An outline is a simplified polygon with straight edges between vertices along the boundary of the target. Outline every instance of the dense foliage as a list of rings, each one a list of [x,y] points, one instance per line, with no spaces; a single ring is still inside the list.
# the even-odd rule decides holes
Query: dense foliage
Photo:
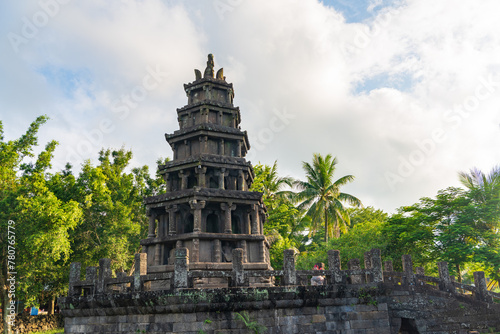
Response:
[[[138,249],[140,239],[145,237],[146,220],[143,196],[164,192],[163,183],[159,177],[150,177],[147,165],[127,172],[133,153],[123,150],[102,150],[99,154],[99,164],[95,167],[89,160],[84,163],[78,176],[74,176],[70,164],[64,170],[50,174],[52,155],[58,143],[51,140],[36,157],[33,152],[37,144],[37,131],[47,121],[47,117],[41,116],[34,121],[23,136],[16,140],[4,141],[2,123],[0,123],[0,227],[2,231],[0,238],[2,257],[0,276],[2,306],[8,304],[9,272],[15,272],[16,289],[15,300],[23,300],[26,305],[48,305],[49,311],[53,310],[54,300],[67,289],[69,263],[76,261],[81,262],[83,266],[94,265],[103,257],[111,258],[114,270],[130,270],[134,254]],[[9,221],[12,234],[8,233]]]
[[[354,258],[363,259],[364,252],[374,248],[381,248],[383,261],[392,260],[396,270],[401,270],[401,256],[411,254],[415,266],[423,266],[428,273],[437,273],[436,261],[448,261],[450,273],[459,280],[471,281],[473,271],[484,270],[494,284],[500,277],[500,240],[499,236],[500,220],[500,168],[496,167],[488,174],[475,170],[459,173],[459,177],[465,189],[453,187],[438,191],[434,198],[425,197],[413,205],[401,207],[392,216],[372,207],[360,207],[361,201],[354,196],[342,193],[339,188],[355,178],[349,174],[333,182],[333,174],[337,161],[329,155],[324,157],[315,153],[312,164],[304,162],[303,166],[306,174],[306,181],[286,179],[284,183],[277,172],[277,162],[273,166],[259,165],[255,167],[256,177],[255,190],[263,192],[269,215],[266,233],[272,245],[271,250],[272,266],[280,268],[284,248],[294,248],[300,252],[297,263],[299,269],[311,269],[316,262],[327,262],[327,250],[332,249],[340,250],[343,266],[347,266],[347,260]],[[271,183],[289,186],[286,192],[280,187],[269,187],[265,190],[261,185],[261,180],[275,180]],[[351,206],[344,207],[344,203]]]

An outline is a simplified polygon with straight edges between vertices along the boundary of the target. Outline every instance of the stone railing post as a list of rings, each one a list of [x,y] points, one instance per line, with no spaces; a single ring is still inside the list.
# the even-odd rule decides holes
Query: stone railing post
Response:
[[[107,258],[104,258],[99,260],[99,270],[97,286],[97,294],[103,294],[108,292],[108,288],[107,288],[105,280],[109,278],[111,278],[111,260]]]
[[[367,270],[367,272],[365,276],[365,282],[367,283],[372,282],[372,275],[371,271],[372,267],[371,260],[371,251],[368,251],[364,253],[364,262],[365,270]]]
[[[147,253],[136,253],[135,256],[134,280],[133,285],[133,290],[137,292],[143,290],[143,286],[141,282],[141,275],[146,275],[147,273]]]
[[[381,258],[381,253],[380,249],[373,249],[370,251],[371,265],[371,269],[372,273],[371,276],[372,282],[378,283],[379,282],[383,282],[384,278],[383,277],[382,263]]]
[[[341,268],[341,264],[340,251],[336,250],[329,250],[328,253],[328,267],[329,269],[332,273],[332,282],[329,283],[331,284],[341,284],[343,280],[342,281]]]
[[[81,294],[81,287],[75,287],[75,286],[79,281],[80,283],[81,267],[81,263],[77,262],[70,263],[69,283],[68,297],[76,296],[80,296]]]
[[[249,284],[244,271],[243,260],[243,249],[239,248],[232,250],[232,282],[231,286],[235,287],[242,286],[246,286]]]
[[[403,255],[402,258],[402,262],[404,275],[406,279],[404,283],[408,285],[415,285],[415,279],[413,269],[413,264],[412,260],[411,255]]]
[[[188,288],[189,284],[188,283],[189,259],[189,252],[187,248],[183,247],[175,249],[175,255],[174,278],[174,289]]]
[[[95,282],[97,281],[98,273],[98,268],[95,266],[90,266],[86,268],[86,271],[85,280],[89,282]]]
[[[438,267],[439,276],[440,280],[439,287],[440,290],[445,291],[453,292],[455,291],[451,278],[449,274],[448,265],[448,263],[444,261],[437,263]]]
[[[372,268],[371,257],[371,251],[368,251],[364,253],[364,263],[365,269],[370,269]]]
[[[296,285],[297,283],[297,279],[295,265],[295,250],[293,249],[286,249],[285,251],[284,249],[283,269],[284,273],[283,282],[285,286],[292,285]]]
[[[485,275],[483,271],[479,271],[473,273],[475,289],[473,293],[476,299],[482,301],[491,303],[493,302],[493,298],[488,294],[487,286],[485,278]]]

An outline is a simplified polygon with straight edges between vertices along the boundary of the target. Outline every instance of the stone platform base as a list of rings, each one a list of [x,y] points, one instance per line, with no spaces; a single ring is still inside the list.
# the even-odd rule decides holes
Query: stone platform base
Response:
[[[59,303],[65,318],[65,333],[155,333],[209,334],[222,333],[226,334],[251,333],[249,327],[253,325],[265,326],[268,330],[260,332],[271,334],[310,334],[327,333],[348,334],[367,333],[395,334],[401,331],[424,334],[442,334],[446,333],[467,334],[477,331],[481,333],[500,331],[500,305],[487,303],[423,287],[406,287],[383,283],[345,285],[214,289],[190,289],[142,292],[126,294],[110,294],[60,298]]]

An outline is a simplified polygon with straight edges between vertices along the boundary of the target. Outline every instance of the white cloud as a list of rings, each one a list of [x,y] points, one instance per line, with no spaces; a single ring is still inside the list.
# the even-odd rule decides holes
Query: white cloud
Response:
[[[358,178],[347,189],[366,203],[389,210],[417,201],[420,196],[433,196],[438,189],[457,184],[456,172],[476,165],[487,170],[499,161],[500,119],[498,111],[500,87],[494,84],[480,90],[486,98],[477,99],[477,90],[493,73],[500,81],[500,23],[495,16],[500,6],[496,1],[446,1],[408,0],[380,8],[381,1],[370,1],[373,17],[357,23],[347,23],[341,12],[314,1],[215,1],[211,2],[111,1],[94,1],[63,4],[57,13],[16,54],[5,37],[1,43],[5,52],[0,55],[0,108],[7,137],[17,137],[38,114],[45,113],[55,119],[41,130],[41,144],[55,137],[62,144],[55,155],[62,166],[69,156],[75,160],[95,157],[100,147],[133,148],[134,163],[154,165],[156,158],[172,154],[162,135],[177,130],[176,110],[187,102],[181,85],[194,79],[193,68],[204,70],[207,52],[214,53],[216,68],[223,67],[227,80],[235,84],[235,102],[242,110],[242,128],[248,130],[252,149],[252,161],[270,163],[277,159],[282,173],[302,178],[301,161],[310,161],[313,152],[339,156],[338,175],[353,174]],[[22,33],[23,17],[31,18],[41,8],[36,1],[8,5],[9,19],[0,24],[0,34]],[[443,131],[445,139],[435,145],[402,181],[390,187],[386,178],[387,173],[397,174],[402,161],[417,157],[436,129]],[[139,92],[152,67],[166,74],[155,89],[147,90],[144,98],[133,100],[127,111],[118,108],[126,97]],[[270,135],[266,129],[277,112],[294,115]],[[456,106],[471,109],[458,114]]]

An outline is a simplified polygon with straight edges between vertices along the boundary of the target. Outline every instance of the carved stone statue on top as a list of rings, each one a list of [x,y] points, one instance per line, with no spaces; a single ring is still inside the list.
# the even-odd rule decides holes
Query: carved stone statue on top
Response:
[[[207,66],[204,72],[204,78],[214,78],[214,58],[212,54],[209,54],[208,57]]]
[[[214,58],[212,54],[208,54],[207,66],[204,72],[203,78],[214,78]],[[223,74],[223,68],[222,68],[217,71],[217,72],[215,76],[216,79],[225,81],[225,78]],[[201,80],[202,76],[200,70],[196,69],[194,70],[195,74],[195,81]]]

